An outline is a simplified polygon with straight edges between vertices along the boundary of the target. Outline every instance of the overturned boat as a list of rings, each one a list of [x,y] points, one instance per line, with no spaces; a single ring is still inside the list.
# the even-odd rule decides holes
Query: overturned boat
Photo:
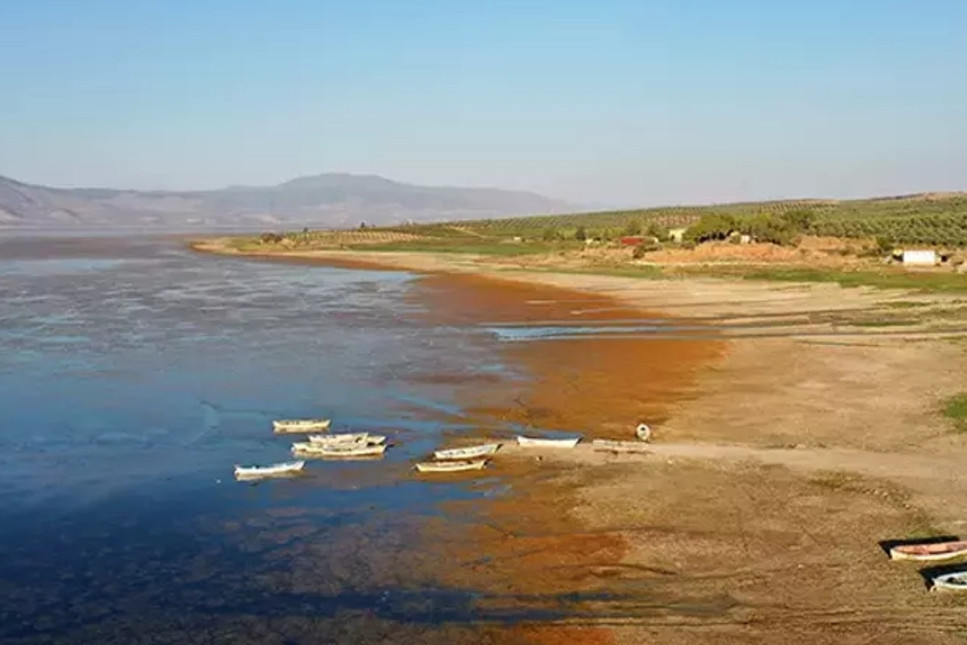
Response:
[[[268,466],[244,466],[236,465],[234,469],[235,479],[241,481],[292,476],[300,473],[303,469],[305,465],[305,461],[294,461],[290,462],[279,463]]]
[[[566,448],[574,448],[582,438],[579,437],[560,439],[537,438],[522,436],[516,436],[518,444],[522,447]]]
[[[649,452],[648,446],[644,442],[628,441],[618,441],[610,440],[596,439],[592,441],[592,447],[595,452],[629,453],[644,454]]]
[[[303,433],[328,430],[331,425],[331,419],[283,419],[273,421],[273,429],[276,434]]]
[[[436,460],[465,460],[492,455],[499,449],[500,443],[492,443],[468,447],[438,450],[433,453]]]
[[[890,559],[897,560],[934,561],[952,559],[958,557],[967,556],[967,541],[961,540],[954,541],[900,545],[890,548]]]
[[[444,461],[436,462],[421,462],[416,464],[416,469],[420,472],[456,472],[478,470],[483,469],[487,463],[488,459],[479,459],[475,460]]]

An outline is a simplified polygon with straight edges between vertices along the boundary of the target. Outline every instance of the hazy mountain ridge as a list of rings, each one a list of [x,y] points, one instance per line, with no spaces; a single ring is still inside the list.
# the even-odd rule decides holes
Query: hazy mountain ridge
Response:
[[[419,222],[574,211],[574,206],[532,193],[488,188],[431,187],[400,183],[378,176],[329,173],[298,178],[273,186],[238,186],[206,191],[144,191],[102,188],[59,188],[28,184],[0,176],[0,226],[47,228],[60,226],[181,228],[302,226],[333,227],[357,226],[361,222],[385,225],[411,220]]]

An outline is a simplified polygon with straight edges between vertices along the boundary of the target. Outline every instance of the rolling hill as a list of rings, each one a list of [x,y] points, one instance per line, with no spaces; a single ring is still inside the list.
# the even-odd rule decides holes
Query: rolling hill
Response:
[[[557,213],[573,211],[573,206],[532,193],[487,188],[432,187],[400,183],[377,176],[331,173],[297,178],[274,186],[235,186],[211,191],[145,191],[92,188],[57,188],[28,184],[0,176],[0,227],[59,228],[148,228],[173,229],[236,228],[242,229],[312,227],[356,227],[362,222],[373,225],[393,225],[409,220],[416,222],[489,218],[538,213]]]

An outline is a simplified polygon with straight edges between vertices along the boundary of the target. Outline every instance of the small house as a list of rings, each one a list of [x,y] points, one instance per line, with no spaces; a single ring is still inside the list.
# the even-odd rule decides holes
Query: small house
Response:
[[[932,249],[927,250],[921,249],[904,249],[901,254],[901,260],[904,266],[934,266],[938,263],[938,259],[936,251]]]
[[[668,230],[668,236],[669,240],[675,243],[682,243],[687,228],[673,228]]]

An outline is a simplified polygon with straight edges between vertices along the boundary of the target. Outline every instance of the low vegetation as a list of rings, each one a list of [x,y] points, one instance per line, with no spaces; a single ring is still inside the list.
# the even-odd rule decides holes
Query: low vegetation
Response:
[[[967,255],[955,253],[943,269],[912,272],[892,265],[894,248],[905,243],[925,243],[949,251],[967,246],[967,195],[958,194],[847,201],[785,201],[698,207],[679,207],[378,227],[360,226],[358,230],[270,233],[231,241],[236,250],[247,252],[305,251],[319,249],[453,253],[516,258],[536,270],[586,271],[653,278],[673,278],[699,275],[755,280],[835,283],[845,287],[896,288],[928,292],[967,292],[967,276],[950,270]]]
[[[967,432],[967,393],[961,393],[947,400],[944,406],[944,414],[953,421],[958,432]]]

